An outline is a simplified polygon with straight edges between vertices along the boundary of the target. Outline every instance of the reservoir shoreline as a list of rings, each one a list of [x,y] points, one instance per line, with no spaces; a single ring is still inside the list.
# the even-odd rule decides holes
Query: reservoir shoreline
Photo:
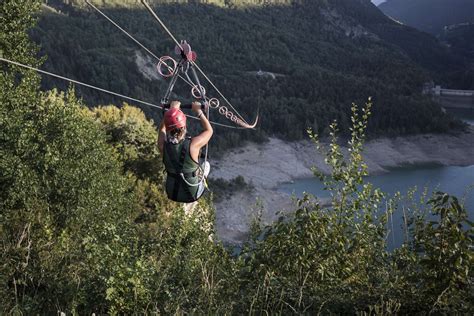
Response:
[[[237,244],[243,241],[248,234],[249,224],[260,213],[263,224],[268,224],[277,219],[280,211],[291,212],[294,208],[291,195],[277,190],[281,184],[314,176],[310,168],[315,167],[325,174],[329,174],[330,170],[324,162],[324,157],[316,151],[315,145],[309,140],[289,143],[276,138],[270,138],[268,142],[261,144],[250,143],[240,148],[234,149],[226,153],[221,159],[211,161],[211,177],[229,180],[241,176],[255,188],[252,192],[236,192],[229,198],[215,203],[216,211],[216,225],[217,233],[221,240],[227,243]],[[467,132],[458,135],[436,134],[426,134],[392,138],[378,138],[365,143],[363,155],[371,175],[387,173],[392,169],[408,166],[436,165],[445,166],[465,166],[474,165],[474,127],[470,126]]]

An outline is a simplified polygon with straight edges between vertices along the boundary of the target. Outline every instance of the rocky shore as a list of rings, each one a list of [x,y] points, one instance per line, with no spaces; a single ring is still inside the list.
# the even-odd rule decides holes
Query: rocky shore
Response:
[[[252,193],[237,192],[230,198],[216,203],[216,225],[218,234],[223,241],[231,243],[238,243],[243,240],[248,232],[249,223],[261,210],[263,222],[268,223],[276,219],[280,211],[291,211],[294,207],[290,196],[275,189],[281,184],[298,179],[312,176],[311,167],[316,167],[324,173],[329,173],[328,169],[324,162],[324,157],[316,151],[314,144],[309,141],[303,141],[290,143],[271,137],[268,142],[263,144],[248,144],[240,148],[230,151],[219,160],[211,161],[212,167],[211,177],[230,180],[240,175],[255,188]],[[447,135],[429,134],[392,138],[381,138],[369,141],[364,146],[364,157],[371,174],[387,173],[390,169],[410,165],[435,164],[450,166],[454,165],[465,166],[474,164],[474,127],[470,127],[469,132],[458,135]]]

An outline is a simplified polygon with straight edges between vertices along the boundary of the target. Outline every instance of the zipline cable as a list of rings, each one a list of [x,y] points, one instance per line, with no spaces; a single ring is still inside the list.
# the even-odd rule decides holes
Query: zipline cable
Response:
[[[161,62],[162,60],[152,52],[144,45],[140,42],[124,29],[120,25],[114,21],[102,11],[91,3],[89,0],[85,0],[85,2],[110,22],[128,37],[152,56]],[[234,110],[237,115],[242,121],[243,125],[239,123],[243,129],[254,129],[258,121],[258,114],[256,120],[253,125],[250,125],[235,108],[230,102],[210,80],[208,76],[201,70],[197,64],[191,61],[192,65],[195,65],[198,70],[218,93],[230,107]],[[176,39],[166,26],[146,2],[142,1],[143,3],[158,21],[165,30],[180,49],[183,49],[181,45]],[[194,88],[195,84],[191,81],[178,74],[179,79],[180,78],[191,87]],[[174,69],[165,63],[162,64],[170,70],[174,72]],[[223,112],[226,113],[227,109]],[[224,116],[229,119],[225,114]]]
[[[182,50],[182,46],[181,45],[174,36],[164,23],[162,21],[156,14],[151,7],[145,0],[141,0],[142,3],[148,10],[157,21],[158,21],[165,31],[166,32],[167,32],[170,37],[181,50]]]
[[[240,114],[234,107],[230,102],[220,91],[214,84],[210,79],[198,65],[194,62],[191,63],[198,69],[198,70],[208,82],[216,91],[220,96],[233,110],[246,124],[250,125]]]
[[[88,0],[85,0],[86,3],[94,9],[111,23],[126,35],[138,45],[146,51],[152,56],[158,60],[160,60],[161,59],[157,56],[140,42],[136,39],[119,25],[115,22],[99,9],[95,6]]]
[[[197,87],[199,87],[201,96],[205,97],[205,94],[203,86],[201,85],[198,77],[194,68],[191,68],[192,72],[197,84]],[[206,145],[205,150],[205,156],[204,163],[206,163],[208,158],[209,145],[209,141]],[[207,119],[210,120],[210,108],[209,104],[207,104],[206,115]]]
[[[132,40],[158,61],[161,61],[161,58],[159,57],[129,33],[102,11],[91,3],[89,0],[85,0],[85,2],[110,22],[128,37]],[[190,86],[193,87],[194,85],[185,78],[180,75],[178,76]],[[169,70],[173,70],[172,67],[168,66],[167,64],[163,63]]]
[[[250,125],[235,108],[230,102],[220,91],[214,84],[210,79],[194,61],[191,61],[191,64],[195,66],[198,70],[211,85],[216,91],[231,108],[246,125],[250,126]],[[180,49],[182,50],[182,46],[181,45],[174,36],[164,23],[158,16],[151,7],[146,0],[141,0],[142,3],[148,10],[158,23],[162,26],[165,31]]]
[[[27,69],[31,70],[50,76],[66,81],[93,89],[112,95],[131,101],[159,109],[163,109],[163,106],[158,105],[144,101],[121,94],[79,81],[62,76],[46,71],[14,61],[1,57],[0,56],[0,61],[8,63]],[[211,124],[218,126],[235,129],[247,129],[244,127],[240,127],[228,125],[210,121]],[[199,118],[191,115],[185,115],[191,119],[200,120]]]

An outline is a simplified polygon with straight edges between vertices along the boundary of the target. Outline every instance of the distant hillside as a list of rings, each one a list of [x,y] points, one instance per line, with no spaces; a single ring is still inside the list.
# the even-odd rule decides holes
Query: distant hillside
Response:
[[[450,46],[451,50],[457,54],[464,57],[466,61],[466,67],[452,74],[452,76],[457,78],[457,80],[463,81],[466,88],[474,91],[474,76],[472,75],[474,71],[474,23],[461,23],[463,24],[454,25],[446,28],[440,37],[446,44]]]
[[[465,23],[451,26],[445,29],[441,36],[441,38],[454,48],[458,53],[468,57],[469,58],[474,61],[474,23]]]
[[[349,108],[353,101],[361,103],[371,95],[375,101],[374,115],[369,128],[371,133],[396,135],[406,133],[445,131],[455,125],[438,107],[420,93],[423,83],[434,78],[440,83],[447,79],[446,73],[464,66],[433,37],[396,23],[384,15],[368,0],[236,1],[217,0],[213,1],[182,1],[178,4],[158,4],[164,1],[154,1],[158,13],[178,38],[188,40],[198,53],[199,63],[246,117],[252,117],[259,107],[263,117],[256,133],[229,133],[218,146],[236,145],[249,137],[260,139],[272,134],[287,139],[301,139],[309,126],[320,133],[334,119],[339,120],[342,129],[350,125]],[[47,4],[55,10],[45,10],[33,35],[49,58],[45,65],[47,69],[121,93],[158,103],[167,84],[150,76],[154,66],[151,59],[145,59],[145,53],[104,19],[87,8],[82,1],[51,1]],[[115,1],[103,10],[159,55],[170,54],[174,46],[158,25],[137,1]],[[79,89],[80,94],[91,104],[119,101],[89,90]],[[44,88],[67,85],[44,78]],[[280,74],[276,77],[253,75],[260,70]],[[189,90],[177,88],[179,98],[189,98]],[[203,4],[198,2],[211,2],[219,5]],[[147,111],[152,116],[157,112]]]
[[[445,26],[468,22],[474,22],[474,0],[388,0],[379,5],[379,9],[389,16],[405,24],[435,35],[439,35],[443,30]]]

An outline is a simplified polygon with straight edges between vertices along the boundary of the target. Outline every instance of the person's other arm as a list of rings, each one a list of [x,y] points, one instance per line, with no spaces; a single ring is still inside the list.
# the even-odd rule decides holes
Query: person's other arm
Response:
[[[200,118],[201,125],[203,130],[200,134],[192,138],[191,147],[190,149],[191,153],[191,157],[196,161],[198,161],[199,151],[203,147],[208,143],[211,138],[213,134],[213,129],[209,121],[201,109],[201,104],[198,102],[192,102],[192,108],[193,112]]]
[[[166,137],[166,129],[164,121],[164,119],[162,119],[158,133],[159,133],[158,138],[158,147],[161,155],[163,155],[164,145],[164,144]]]

